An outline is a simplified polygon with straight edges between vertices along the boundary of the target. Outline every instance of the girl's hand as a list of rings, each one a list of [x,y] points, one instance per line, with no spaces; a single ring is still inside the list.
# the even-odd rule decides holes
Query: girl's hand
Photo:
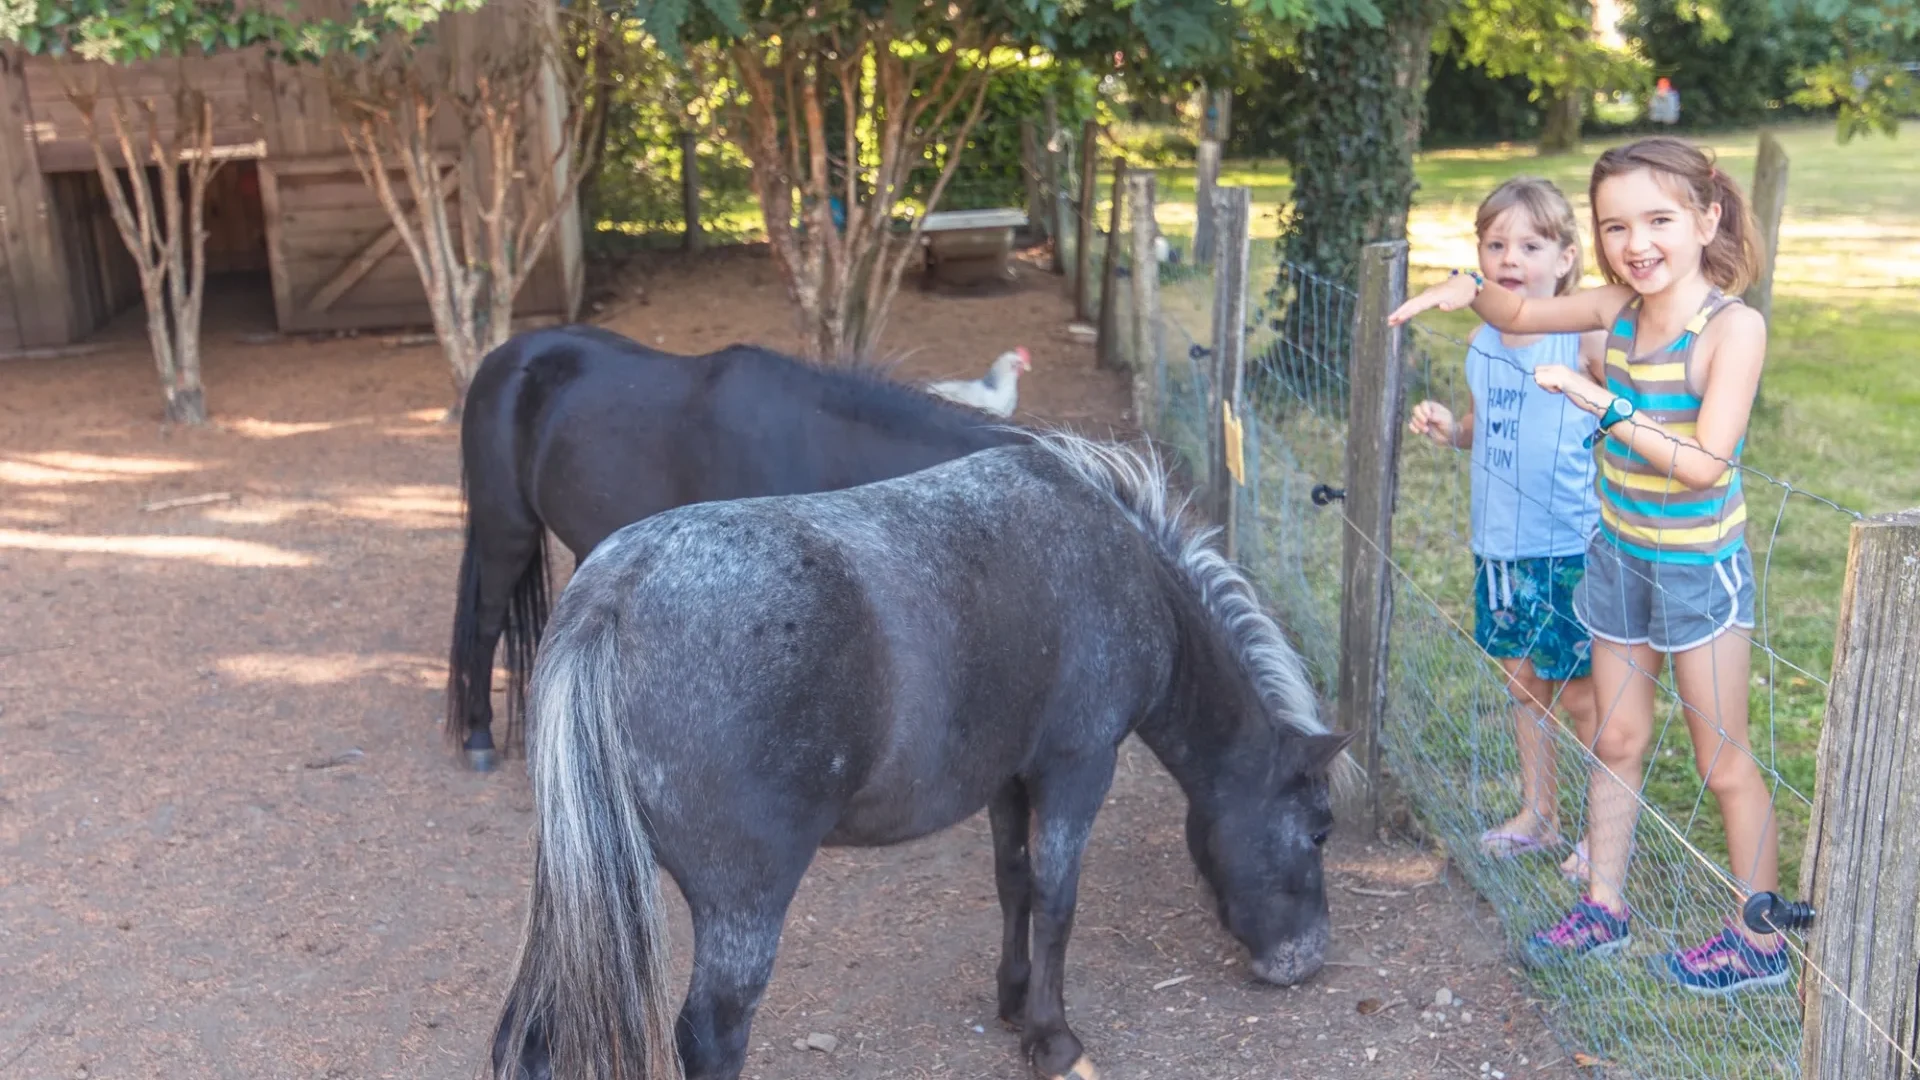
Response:
[[[1446,406],[1435,401],[1427,400],[1417,404],[1412,411],[1408,430],[1417,435],[1425,435],[1437,444],[1451,448],[1457,445],[1455,441],[1457,429],[1454,417]]]
[[[1479,291],[1472,276],[1463,273],[1454,275],[1407,300],[1388,316],[1389,326],[1399,326],[1421,312],[1434,307],[1442,311],[1453,311],[1471,305]]]
[[[1549,392],[1563,394],[1578,407],[1597,416],[1604,412],[1613,395],[1584,375],[1564,365],[1542,365],[1534,369],[1534,378],[1537,385]]]

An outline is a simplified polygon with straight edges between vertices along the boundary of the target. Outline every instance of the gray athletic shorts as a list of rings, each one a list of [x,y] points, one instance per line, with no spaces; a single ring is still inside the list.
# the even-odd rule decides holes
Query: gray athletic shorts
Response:
[[[1705,644],[1731,628],[1753,628],[1754,583],[1750,550],[1744,544],[1733,554],[1714,564],[1677,564],[1649,562],[1620,549],[1599,529],[1589,542],[1585,572],[1573,595],[1573,612],[1596,638],[1622,644],[1648,644],[1663,654],[1683,651]]]

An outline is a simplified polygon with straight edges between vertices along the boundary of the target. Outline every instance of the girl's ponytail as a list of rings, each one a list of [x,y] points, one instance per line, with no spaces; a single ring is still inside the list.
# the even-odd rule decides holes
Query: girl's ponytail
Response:
[[[1734,180],[1701,150],[1684,140],[1669,136],[1654,136],[1605,151],[1594,165],[1590,185],[1590,202],[1594,207],[1595,246],[1601,245],[1596,194],[1601,183],[1608,178],[1644,168],[1666,179],[1685,195],[1696,213],[1704,214],[1716,203],[1722,210],[1716,234],[1702,252],[1702,273],[1726,294],[1738,294],[1757,278],[1761,265],[1757,226],[1745,195]],[[1617,284],[1622,280],[1604,257],[1600,260],[1603,278]]]
[[[1759,277],[1762,267],[1758,229],[1746,196],[1730,176],[1716,165],[1710,165],[1709,183],[1713,191],[1713,200],[1722,207],[1718,231],[1702,253],[1703,274],[1726,294],[1738,294]]]

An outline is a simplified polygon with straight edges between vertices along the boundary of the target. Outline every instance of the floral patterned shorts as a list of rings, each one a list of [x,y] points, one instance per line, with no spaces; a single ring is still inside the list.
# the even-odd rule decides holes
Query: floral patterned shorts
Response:
[[[1475,641],[1494,658],[1529,658],[1537,675],[1548,682],[1589,676],[1591,668],[1591,633],[1574,613],[1572,597],[1585,572],[1585,554],[1503,561],[1474,556]]]

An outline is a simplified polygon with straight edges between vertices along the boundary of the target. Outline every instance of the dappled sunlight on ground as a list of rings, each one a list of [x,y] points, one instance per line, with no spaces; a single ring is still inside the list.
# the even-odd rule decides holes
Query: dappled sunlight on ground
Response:
[[[219,418],[215,421],[219,427],[233,434],[252,439],[271,440],[303,435],[318,434],[371,425],[384,425],[383,434],[403,433],[426,424],[433,430],[448,430],[448,425],[441,424],[447,410],[440,408],[410,410],[405,412],[347,417],[332,420],[296,422],[278,421],[255,418]]]
[[[446,680],[445,659],[403,652],[295,654],[257,653],[231,655],[217,659],[213,667],[222,677],[244,684],[280,684],[309,687],[346,683],[366,678],[377,678],[394,684],[431,690],[440,688]]]
[[[214,566],[245,568],[300,568],[315,565],[312,556],[263,543],[210,536],[153,535],[79,535],[0,529],[0,548],[61,553],[121,555],[155,559],[192,561]]]
[[[71,484],[138,480],[157,476],[197,471],[207,467],[202,463],[165,458],[109,456],[58,450],[0,455],[0,484],[24,486],[59,486]]]
[[[458,489],[450,485],[399,485],[378,490],[352,489],[321,497],[250,495],[236,504],[211,507],[200,514],[205,520],[228,526],[273,526],[305,516],[344,517],[407,530],[452,529],[461,525],[462,506]]]
[[[319,433],[375,423],[375,417],[357,417],[333,421],[295,422],[283,422],[246,418],[222,419],[218,421],[220,427],[227,431],[244,437],[258,439],[277,439],[298,435]]]

